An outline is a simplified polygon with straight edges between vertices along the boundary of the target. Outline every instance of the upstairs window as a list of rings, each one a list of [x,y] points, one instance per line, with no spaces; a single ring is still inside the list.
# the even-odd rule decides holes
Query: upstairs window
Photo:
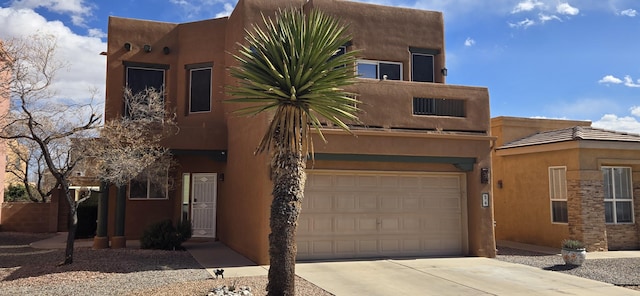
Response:
[[[443,116],[462,117],[466,117],[465,106],[465,101],[460,99],[445,99],[429,98],[425,98],[413,97],[413,114],[416,115]]]
[[[634,223],[633,204],[633,198],[632,179],[631,177],[632,171],[630,167],[603,167],[602,169],[604,182],[604,195],[605,217],[605,222],[613,224]]]
[[[125,62],[125,76],[126,87],[130,89],[133,95],[135,95],[147,89],[151,88],[164,93],[165,85],[165,73],[168,68],[168,65],[162,65],[146,64]],[[125,114],[129,114],[128,110],[125,109]]]
[[[419,82],[435,82],[434,65],[434,56],[440,53],[436,50],[414,48],[409,48],[412,56],[411,63],[411,80]]]
[[[189,92],[189,113],[207,112],[211,111],[212,85],[211,86],[212,78],[212,63],[200,65],[188,66],[190,87]]]
[[[568,223],[567,195],[566,167],[549,167],[549,187],[551,207],[551,218],[553,223]]]
[[[402,80],[402,63],[381,61],[361,60],[357,60],[357,73],[360,78],[380,79],[395,80]]]
[[[164,87],[165,69],[157,68],[130,67],[126,67],[126,86],[131,90],[134,95],[148,88],[153,88],[157,90],[161,90],[165,88]]]

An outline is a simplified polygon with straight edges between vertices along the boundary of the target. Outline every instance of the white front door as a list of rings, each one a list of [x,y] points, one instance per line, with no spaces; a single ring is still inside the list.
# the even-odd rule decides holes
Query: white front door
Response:
[[[217,173],[194,173],[192,176],[192,192],[191,197],[192,207],[192,219],[193,237],[204,237],[215,238],[216,222],[216,205],[217,183]]]

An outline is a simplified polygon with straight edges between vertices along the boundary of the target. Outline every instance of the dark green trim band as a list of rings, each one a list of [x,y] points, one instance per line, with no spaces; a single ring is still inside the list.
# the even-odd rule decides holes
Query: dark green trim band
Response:
[[[375,162],[392,162],[415,163],[438,163],[451,164],[460,170],[466,172],[473,171],[473,167],[476,162],[476,158],[470,157],[452,157],[430,156],[416,156],[394,155],[384,155],[362,154],[345,154],[323,153],[315,153],[314,156],[315,160],[334,161],[352,161]]]
[[[171,149],[170,151],[172,155],[179,156],[183,155],[194,156],[204,156],[209,157],[213,160],[219,162],[227,162],[227,150],[198,150],[176,149]]]

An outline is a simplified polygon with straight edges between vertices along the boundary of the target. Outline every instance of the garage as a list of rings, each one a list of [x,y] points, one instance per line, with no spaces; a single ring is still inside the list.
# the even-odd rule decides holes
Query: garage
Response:
[[[297,232],[298,260],[321,259],[412,256],[431,256],[460,255],[466,253],[466,197],[465,174],[453,173],[381,172],[357,171],[335,171],[313,170],[308,172],[305,194]]]

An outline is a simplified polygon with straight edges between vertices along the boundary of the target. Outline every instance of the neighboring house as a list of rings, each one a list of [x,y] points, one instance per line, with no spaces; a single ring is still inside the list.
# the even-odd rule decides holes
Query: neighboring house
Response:
[[[126,238],[137,239],[149,224],[167,218],[192,220],[194,236],[216,238],[260,265],[268,262],[269,212],[272,188],[268,171],[268,156],[253,154],[267,126],[268,116],[245,118],[230,114],[238,105],[226,103],[225,85],[234,84],[226,69],[235,63],[232,55],[243,41],[245,30],[262,21],[262,14],[270,16],[280,8],[293,7],[316,8],[342,19],[350,26],[352,41],[344,46],[344,51],[361,50],[356,69],[362,76],[350,90],[359,94],[362,125],[351,125],[356,137],[328,125],[323,131],[329,143],[315,139],[315,160],[308,163],[305,197],[297,234],[299,259],[450,255],[495,256],[490,184],[491,146],[488,89],[444,84],[446,74],[443,15],[439,12],[390,7],[344,1],[319,0],[275,1],[240,0],[229,17],[178,24],[110,17],[108,29],[106,120],[123,114],[123,86],[138,91],[149,86],[164,88],[167,107],[176,111],[181,132],[166,142],[179,165],[167,174],[174,189],[165,194],[142,181],[130,186],[126,207]],[[114,234],[115,190],[110,190],[109,235]]]
[[[4,142],[6,143],[5,147],[6,163],[5,168],[4,187],[6,188],[12,185],[24,185],[24,181],[13,172],[26,172],[26,162],[19,155],[27,155],[28,149],[26,146],[22,145],[16,140],[9,140]]]
[[[4,49],[2,41],[0,39],[0,120],[2,120],[9,110],[10,106],[10,98],[9,85],[11,72],[7,71],[7,63],[9,58]],[[4,201],[4,190],[6,186],[6,179],[7,155],[7,146],[6,140],[0,139],[0,168],[3,168],[0,172],[0,184],[4,184],[0,189],[0,206]],[[0,220],[1,218],[1,212],[0,214]]]
[[[640,194],[640,135],[605,130],[591,127],[590,121],[577,121],[499,117],[491,119],[491,134],[497,137],[493,158],[493,186],[496,227],[496,239],[514,241],[559,248],[563,239],[571,238],[585,241],[588,251],[601,251],[640,248],[640,229],[635,217],[640,216],[640,204],[637,198]]]

